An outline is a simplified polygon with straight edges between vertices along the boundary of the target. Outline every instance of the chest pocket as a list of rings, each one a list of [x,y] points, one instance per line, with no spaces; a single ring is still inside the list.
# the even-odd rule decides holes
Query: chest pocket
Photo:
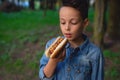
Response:
[[[75,63],[73,64],[75,71],[75,75],[74,73],[75,79],[76,80],[90,80],[91,78],[92,67],[90,66],[92,66],[90,61],[88,59],[82,58],[78,61],[77,61],[76,65]]]
[[[87,75],[91,73],[91,66],[85,65],[79,65],[81,66],[77,69],[81,69],[79,70],[85,75]]]

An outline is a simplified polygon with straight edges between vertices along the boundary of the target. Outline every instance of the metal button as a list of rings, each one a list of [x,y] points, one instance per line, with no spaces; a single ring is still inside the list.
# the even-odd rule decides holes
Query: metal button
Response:
[[[67,71],[70,71],[70,67],[69,68],[68,66]]]
[[[77,73],[80,73],[80,70],[77,70]]]

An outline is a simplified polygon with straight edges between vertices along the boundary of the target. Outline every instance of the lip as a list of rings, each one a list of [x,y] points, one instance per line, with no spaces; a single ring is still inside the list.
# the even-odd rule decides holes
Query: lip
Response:
[[[72,36],[72,34],[70,33],[65,33],[65,35],[67,38],[71,38]]]

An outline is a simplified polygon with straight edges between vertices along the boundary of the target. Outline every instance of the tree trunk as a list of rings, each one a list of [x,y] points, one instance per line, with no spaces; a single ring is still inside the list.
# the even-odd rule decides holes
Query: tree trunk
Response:
[[[29,0],[29,8],[33,10],[34,10],[34,0]]]
[[[119,6],[120,4],[120,0],[110,0],[109,4],[110,8],[110,11],[108,25],[108,30],[107,28],[108,35],[112,40],[116,41],[120,41],[120,10]]]
[[[7,0],[1,0],[2,3]]]
[[[45,0],[44,3],[44,12],[43,16],[46,16],[47,12],[47,2],[49,1]]]
[[[60,8],[62,4],[61,0],[57,0],[57,4],[56,2],[57,6],[57,10],[58,9]]]
[[[105,0],[96,0],[95,5],[95,16],[94,21],[95,19],[94,24],[94,30],[93,37],[94,43],[100,47],[103,47],[103,39],[105,31],[105,25],[106,21],[105,18],[105,14],[107,3],[107,1]]]

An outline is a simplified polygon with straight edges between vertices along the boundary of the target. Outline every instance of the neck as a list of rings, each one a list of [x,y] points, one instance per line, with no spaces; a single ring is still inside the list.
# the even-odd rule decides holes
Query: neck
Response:
[[[69,41],[71,46],[71,47],[76,48],[81,45],[84,41],[84,39],[80,37],[81,38],[71,41]]]

